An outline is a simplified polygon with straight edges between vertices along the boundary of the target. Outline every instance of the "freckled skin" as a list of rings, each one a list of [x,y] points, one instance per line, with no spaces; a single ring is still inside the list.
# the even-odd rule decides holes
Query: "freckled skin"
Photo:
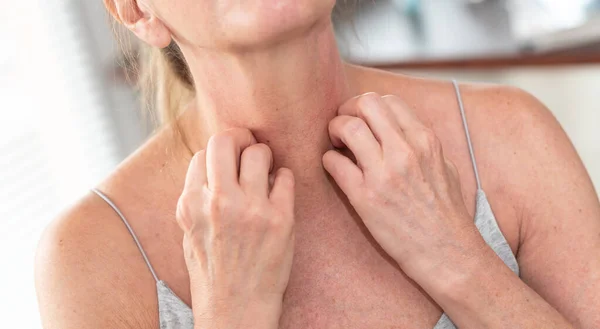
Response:
[[[362,225],[357,223],[355,214],[341,201],[337,201],[335,206],[328,205],[326,213],[312,205],[313,210],[307,211],[298,216],[296,229],[298,236],[293,271],[284,304],[285,309],[281,324],[281,328],[334,328],[342,325],[348,328],[367,328],[368,326],[396,328],[426,328],[433,325],[442,313],[402,272],[394,262],[377,247]],[[323,196],[325,200],[331,197],[329,193]],[[316,315],[308,318],[307,313]],[[410,309],[410,312],[397,312]]]
[[[283,306],[280,328],[432,328],[443,311],[414,282],[410,280],[380,248],[348,205],[346,198],[323,170],[319,163],[304,165],[310,169],[296,175],[296,245],[291,275]],[[185,303],[191,304],[188,274],[181,248],[182,233],[174,219],[174,212],[184,181],[187,164],[173,161],[171,152],[164,152],[172,142],[169,132],[157,135],[99,187],[116,200],[131,223],[159,275]],[[144,328],[157,328],[156,287],[130,236],[112,210],[100,200],[88,198],[69,215],[81,228],[68,228],[80,232],[65,239],[77,264],[92,256],[102,259],[93,263],[93,275],[100,276],[106,269],[119,268],[118,274],[108,273],[111,296],[139,302],[127,304],[127,314],[147,314],[136,321],[145,324]],[[515,187],[507,177],[517,175],[518,171],[505,172],[512,167],[514,147],[502,148],[493,136],[511,129],[497,126],[491,114],[501,114],[508,109],[498,107],[493,91],[479,91],[480,86],[464,85],[465,101],[472,135],[476,142],[482,180],[500,227],[514,252],[529,246],[521,242],[521,235],[531,229],[521,224],[523,213],[514,193],[520,193],[527,178],[521,178]],[[376,71],[353,68],[351,76],[360,78],[365,87],[359,91],[374,91],[380,94],[400,94],[422,120],[429,123],[442,143],[445,155],[455,163],[459,171],[464,200],[471,217],[474,209],[476,186],[454,93],[448,82],[419,79]],[[549,229],[566,232],[564,225],[553,224]],[[508,289],[497,289],[492,296],[503,297]],[[585,275],[585,269],[580,269],[577,276]],[[89,285],[89,274],[85,274],[84,281]],[[521,167],[523,159],[514,159]],[[549,255],[537,259],[552,259]],[[121,276],[124,281],[114,280]]]
[[[273,154],[273,169],[290,168],[295,175],[295,240],[290,276],[271,276],[279,293],[289,277],[283,301],[276,297],[282,317],[256,328],[433,328],[443,311],[400,267],[399,255],[393,255],[394,235],[404,229],[393,224],[372,234],[362,222],[372,219],[363,206],[360,219],[339,187],[345,181],[326,175],[323,155],[335,143],[329,132],[341,104],[353,97],[369,92],[398,96],[427,128],[427,137],[436,136],[445,157],[455,164],[462,191],[453,193],[453,205],[464,202],[463,220],[473,218],[476,191],[475,180],[455,93],[451,82],[416,78],[348,65],[340,60],[330,19],[334,0],[258,0],[254,1],[146,0],[105,0],[110,10],[144,42],[162,48],[175,39],[184,54],[195,83],[196,97],[179,119],[194,144],[184,148],[169,126],[160,131],[98,187],[116,202],[130,222],[161,280],[165,281],[182,300],[196,309],[212,305],[202,290],[224,297],[208,287],[220,286],[228,302],[256,293],[264,298],[261,289],[245,289],[233,295],[229,285],[210,285],[224,278],[232,279],[235,287],[248,288],[248,281],[269,291],[271,280],[261,281],[261,264],[271,271],[279,263],[264,255],[284,249],[285,241],[255,253],[250,261],[227,249],[245,250],[239,242],[248,240],[264,248],[247,220],[243,230],[232,224],[219,238],[239,237],[218,245],[226,258],[215,252],[203,260],[244,270],[223,272],[210,280],[193,253],[184,253],[182,245],[201,251],[208,247],[200,240],[186,246],[188,230],[204,216],[177,216],[191,156],[188,150],[205,150],[208,138],[230,127],[250,130],[258,143],[266,143]],[[568,328],[561,316],[585,328],[599,328],[600,262],[591,255],[599,255],[600,208],[588,175],[558,124],[539,102],[522,91],[504,87],[461,84],[461,90],[483,185],[499,225],[520,264],[522,281],[493,256],[485,253],[475,271],[458,272],[474,276],[434,297],[467,328]],[[37,260],[36,283],[45,328],[158,328],[156,285],[123,223],[102,200],[89,195],[52,225],[41,242]],[[398,246],[420,239],[407,254],[438,249],[439,245],[457,244],[465,249],[474,246],[450,227],[420,220],[421,216],[449,220],[455,219],[455,207],[434,208],[439,200],[431,196],[426,179],[400,168],[407,181],[380,179],[391,184],[363,198],[381,207],[369,207],[381,223],[394,224],[394,216],[380,210],[401,201],[391,214],[401,213],[413,232],[398,240]],[[211,217],[214,229],[223,219],[264,218],[263,214],[246,215],[241,203],[272,212],[247,194],[241,201],[210,209],[231,208],[234,218]],[[268,308],[249,311],[253,315],[280,316]],[[202,195],[184,201],[193,207],[204,204]],[[394,178],[385,167],[372,177]],[[449,277],[423,275],[432,281],[442,282]],[[211,166],[224,167],[236,162],[230,159]],[[468,261],[455,269],[470,269]],[[226,306],[215,314],[228,313]]]

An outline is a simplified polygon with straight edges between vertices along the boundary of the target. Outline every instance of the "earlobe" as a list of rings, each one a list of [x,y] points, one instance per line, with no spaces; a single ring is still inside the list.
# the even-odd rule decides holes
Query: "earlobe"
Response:
[[[154,15],[144,13],[139,7],[136,0],[104,0],[104,4],[108,10],[115,18],[118,21],[135,34],[139,38],[143,41],[152,46],[160,48],[166,48],[171,42],[171,33],[164,23],[160,19]]]

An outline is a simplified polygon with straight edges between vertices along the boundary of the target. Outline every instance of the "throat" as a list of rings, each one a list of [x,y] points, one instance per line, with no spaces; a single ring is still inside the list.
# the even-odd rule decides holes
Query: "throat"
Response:
[[[322,172],[321,157],[331,146],[328,135],[328,124],[336,115],[338,107],[354,94],[346,74],[346,65],[339,56],[331,23],[325,23],[316,26],[305,35],[265,49],[246,50],[238,52],[219,52],[203,49],[182,49],[186,54],[196,86],[196,100],[194,109],[185,120],[186,133],[193,149],[198,150],[204,148],[210,136],[230,128],[246,128],[252,131],[258,142],[268,144],[273,151],[275,167],[287,167],[297,173],[313,170]]]

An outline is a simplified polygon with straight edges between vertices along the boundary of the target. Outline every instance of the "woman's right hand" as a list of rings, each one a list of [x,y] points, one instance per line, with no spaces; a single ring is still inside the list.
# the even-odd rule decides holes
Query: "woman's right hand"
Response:
[[[184,233],[184,254],[190,277],[190,285],[195,325],[195,329],[236,328],[277,328],[281,314],[283,296],[288,284],[292,263],[294,239],[294,177],[289,169],[278,169],[271,188],[270,179],[273,163],[270,147],[258,143],[248,129],[233,129],[213,136],[210,140],[206,150],[198,153],[192,159],[187,175],[185,186],[177,207],[177,220]]]

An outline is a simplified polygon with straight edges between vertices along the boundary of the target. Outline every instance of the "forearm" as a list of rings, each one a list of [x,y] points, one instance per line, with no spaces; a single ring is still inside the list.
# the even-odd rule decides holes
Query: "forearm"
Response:
[[[503,263],[489,247],[483,246],[472,255],[453,258],[458,261],[440,268],[436,279],[431,280],[429,285],[424,283],[424,287],[430,295],[443,309],[457,326],[461,328],[562,328],[573,328],[560,313],[550,305],[532,289],[523,282],[507,267]]]

